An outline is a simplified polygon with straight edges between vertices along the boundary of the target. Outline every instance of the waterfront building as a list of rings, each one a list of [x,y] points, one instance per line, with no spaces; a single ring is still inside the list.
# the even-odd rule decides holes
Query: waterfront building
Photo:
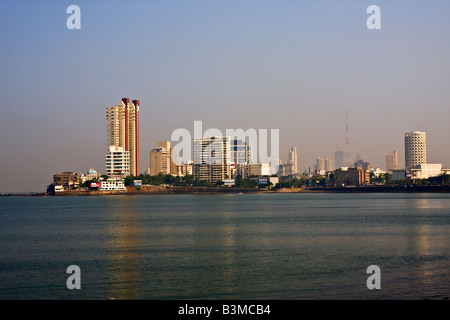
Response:
[[[124,180],[122,179],[108,179],[106,180],[102,180],[100,183],[100,191],[127,191],[127,190],[124,184]]]
[[[130,175],[130,160],[129,151],[125,151],[123,147],[109,146],[109,152],[105,155],[105,159],[106,175],[111,178],[122,178]]]
[[[132,100],[132,102],[127,98],[123,98],[118,104],[118,106],[111,106],[106,108],[107,130],[107,135],[108,147],[113,146],[123,148],[123,150],[129,152],[130,162],[130,174],[137,177],[140,173],[139,126],[139,112],[140,100]]]
[[[426,144],[426,132],[414,131],[413,132],[405,133],[404,137],[405,139],[405,167],[408,171],[412,168],[418,165],[427,163]]]
[[[97,171],[92,168],[90,168],[86,174],[81,173],[80,178],[80,183],[82,184],[87,181],[93,180],[97,180],[98,179],[100,175]]]
[[[412,176],[412,179],[427,179],[431,177],[436,177],[441,175],[442,173],[442,164],[419,164],[410,168],[410,172]]]
[[[64,190],[69,190],[78,188],[80,185],[80,177],[77,173],[71,172],[63,172],[61,173],[55,174],[53,177],[53,184],[56,186],[62,186]]]
[[[362,185],[370,183],[370,175],[369,171],[364,169],[358,168],[350,168],[342,167],[341,169],[337,169],[334,173],[334,180],[336,186],[349,186]]]
[[[231,178],[231,166],[230,168],[231,160],[230,137],[202,137],[202,138],[193,138],[193,171],[194,179],[212,182],[222,181]]]

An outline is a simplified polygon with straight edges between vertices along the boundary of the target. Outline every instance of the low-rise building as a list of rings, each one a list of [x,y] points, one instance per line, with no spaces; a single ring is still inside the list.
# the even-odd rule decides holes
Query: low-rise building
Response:
[[[436,177],[442,174],[442,164],[418,164],[420,165],[413,166],[410,170],[410,174],[412,175],[411,179],[427,179],[431,177]]]
[[[54,192],[61,192],[65,191],[64,187],[61,185],[55,185],[54,188]]]
[[[125,186],[124,181],[123,179],[108,179],[100,182],[101,183],[100,187],[100,191],[125,191],[127,190]]]
[[[69,190],[78,188],[80,185],[80,177],[77,173],[71,172],[62,172],[64,173],[59,173],[54,175],[53,178],[53,184],[56,186],[63,186],[65,190]]]
[[[190,164],[177,164],[177,170],[176,175],[180,177],[182,177],[188,175],[193,175],[193,167],[192,163],[188,163]]]
[[[90,168],[86,174],[81,173],[80,178],[80,180],[81,184],[82,184],[87,181],[96,180],[99,178],[99,173],[95,170],[92,168]]]
[[[249,177],[254,176],[261,176],[270,175],[270,163],[258,163],[254,164],[248,164],[248,175]]]
[[[343,167],[334,172],[334,182],[336,186],[349,186],[362,185],[370,183],[370,176],[369,171],[359,168],[347,168]]]
[[[398,169],[396,170],[392,170],[392,174],[391,181],[396,181],[405,180],[406,178],[406,170],[404,169]]]

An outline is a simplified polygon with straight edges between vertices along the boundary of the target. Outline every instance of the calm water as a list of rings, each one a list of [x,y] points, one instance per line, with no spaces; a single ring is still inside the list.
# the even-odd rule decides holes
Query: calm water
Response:
[[[0,197],[0,299],[300,299],[441,299],[450,296],[450,194],[329,194],[171,195],[83,197]],[[81,290],[68,290],[66,267],[75,264],[81,268]],[[381,268],[381,290],[368,290],[366,268],[374,264]]]

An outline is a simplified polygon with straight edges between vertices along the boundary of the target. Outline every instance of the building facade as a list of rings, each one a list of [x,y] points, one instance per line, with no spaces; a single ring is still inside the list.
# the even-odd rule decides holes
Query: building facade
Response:
[[[177,164],[176,176],[183,177],[187,175],[193,175],[193,166],[190,162],[189,164]]]
[[[407,171],[414,167],[418,165],[427,163],[426,144],[426,132],[415,131],[413,132],[405,133],[404,137],[405,139],[405,167]]]
[[[369,171],[359,168],[343,168],[337,169],[334,173],[334,182],[336,186],[351,186],[362,185],[370,183],[370,175]]]
[[[340,150],[339,150],[335,152],[335,163],[336,169],[338,169],[344,166],[344,152]]]
[[[55,174],[53,177],[53,184],[56,186],[62,186],[64,190],[69,190],[78,188],[80,185],[80,177],[77,173],[71,172],[63,172],[61,173]]]
[[[255,164],[249,164],[248,167],[248,177],[256,176],[259,177],[266,176],[270,175],[270,163],[257,163]]]
[[[104,180],[99,183],[101,183],[100,187],[100,191],[127,191],[127,190],[122,179],[107,179],[109,180]]]
[[[106,174],[111,178],[115,178],[119,179],[130,175],[130,162],[129,151],[125,151],[123,147],[110,146],[109,151],[105,156],[105,160]]]
[[[436,177],[441,175],[442,173],[442,164],[420,164],[409,169],[413,179],[427,179],[431,177]]]
[[[397,150],[395,150],[391,153],[389,153],[385,155],[386,161],[386,171],[389,172],[393,172],[393,171],[398,169],[398,163]]]
[[[233,162],[236,164],[247,164],[252,162],[252,147],[245,141],[234,139],[235,140],[231,140],[231,162]]]
[[[106,108],[107,130],[107,135],[108,147],[113,146],[121,148],[125,151],[129,151],[130,163],[130,174],[137,177],[140,173],[139,126],[139,112],[140,100],[132,100],[132,102],[127,98],[123,98],[118,104],[118,106],[111,106]]]
[[[159,174],[160,173],[177,175],[177,166],[172,158],[172,151],[170,141],[163,141],[161,142],[157,142],[157,147],[150,152],[150,169],[149,174],[152,176]]]
[[[231,178],[231,170],[230,166],[231,162],[231,146],[229,137],[205,137],[201,138],[193,138],[193,171],[194,179],[212,182],[222,181]]]
[[[288,160],[291,164],[292,165],[291,172],[292,175],[298,172],[298,162],[297,151],[295,146],[293,146],[289,151],[288,156]]]

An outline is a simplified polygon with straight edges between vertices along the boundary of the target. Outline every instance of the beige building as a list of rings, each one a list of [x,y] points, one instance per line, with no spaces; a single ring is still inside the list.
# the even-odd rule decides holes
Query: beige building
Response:
[[[342,167],[341,169],[337,169],[334,173],[334,178],[336,187],[337,186],[361,185],[370,183],[370,174],[369,170],[365,170],[360,168],[350,168]]]
[[[321,171],[332,171],[333,169],[332,160],[327,158],[325,158],[317,157],[316,161],[316,165],[314,166],[314,170]]]
[[[427,163],[426,144],[426,132],[415,131],[413,132],[405,133],[405,167],[407,171],[414,167],[418,165]]]
[[[436,177],[441,175],[442,173],[442,164],[420,164],[410,169],[411,174],[413,179],[427,179],[431,177]]]
[[[73,172],[62,172],[64,173],[59,173],[54,175],[53,178],[53,184],[56,186],[62,186],[64,190],[66,190],[75,189],[79,187],[80,183],[80,176],[77,174]]]
[[[293,146],[289,151],[288,158],[288,162],[290,162],[292,167],[291,168],[289,171],[291,171],[291,174],[294,174],[298,172],[298,162],[297,151],[295,146]]]
[[[176,175],[180,177],[182,177],[188,175],[193,175],[193,165],[191,164],[177,164],[177,168]]]
[[[393,171],[398,169],[398,163],[397,150],[394,150],[394,152],[386,154],[385,156],[386,158],[386,171],[389,172],[393,172]]]
[[[167,174],[173,174],[173,175],[177,174],[177,166],[172,158],[172,151],[170,141],[163,141],[161,142],[157,142],[157,147],[150,152],[150,170],[149,174],[152,176],[156,175],[160,173]]]
[[[137,177],[140,173],[139,126],[139,110],[140,100],[132,100],[132,102],[127,98],[123,98],[118,104],[118,106],[111,106],[106,108],[107,130],[107,135],[108,147],[113,146],[121,148],[125,151],[129,151],[130,163],[130,174]]]
[[[254,176],[258,176],[258,177],[271,175],[270,174],[270,164],[268,163],[258,163],[254,164],[249,164],[248,167],[248,175],[249,177]]]

